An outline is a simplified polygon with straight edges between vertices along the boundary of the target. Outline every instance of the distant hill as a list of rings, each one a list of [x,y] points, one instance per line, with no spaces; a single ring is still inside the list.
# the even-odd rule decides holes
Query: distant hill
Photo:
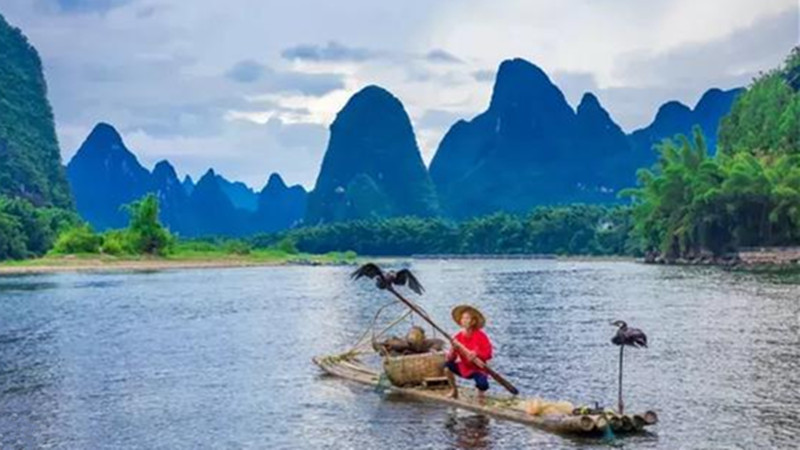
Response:
[[[79,214],[97,230],[125,227],[129,221],[122,206],[140,198],[150,191],[156,193],[160,203],[160,220],[173,231],[184,236],[220,235],[237,236],[258,232],[279,231],[302,221],[306,203],[306,192],[301,186],[287,187],[275,173],[263,192],[258,195],[243,183],[229,181],[211,169],[195,184],[187,175],[181,183],[173,166],[167,161],[160,161],[151,172],[142,166],[133,152],[127,148],[118,132],[110,124],[100,123],[95,127],[69,163],[67,171],[74,193]]]
[[[52,110],[46,95],[47,88],[39,55],[19,29],[11,27],[0,14],[0,195],[23,198],[38,206],[53,206],[72,209],[73,203],[61,160],[59,146],[57,141]]]
[[[168,225],[173,230],[188,235],[193,235],[197,227],[195,215],[189,204],[190,194],[187,194],[185,188],[180,181],[174,168],[168,161],[164,160],[156,164],[153,170],[151,179],[152,189],[158,196],[160,211],[160,218],[163,223]]]
[[[224,193],[226,194],[236,208],[252,212],[256,211],[258,207],[258,195],[248,186],[241,182],[232,182],[226,179],[225,177],[218,175],[217,180]]]
[[[134,154],[128,150],[118,132],[109,124],[99,123],[91,132],[68,164],[67,171],[79,214],[94,227],[98,230],[125,227],[128,222],[127,214],[120,207],[138,199],[154,189],[150,172],[141,165]]]
[[[440,202],[447,216],[459,218],[488,214],[498,211],[526,211],[537,205],[580,203],[617,203],[619,190],[635,185],[635,172],[640,167],[649,167],[657,160],[652,145],[677,133],[689,132],[693,124],[699,124],[714,143],[719,120],[729,109],[739,90],[721,91],[715,88],[705,93],[694,110],[676,102],[670,102],[661,107],[652,124],[627,136],[592,93],[586,93],[575,111],[570,107],[561,91],[540,68],[522,59],[505,60],[499,67],[490,104],[487,110],[469,121],[461,120],[454,124],[443,138],[430,165],[430,175],[436,187]]]
[[[708,90],[693,109],[674,101],[663,104],[650,125],[626,136],[595,95],[586,92],[575,110],[568,104],[562,92],[539,67],[519,58],[501,63],[488,109],[469,121],[460,120],[447,131],[427,171],[424,166],[409,117],[400,101],[382,87],[368,86],[351,97],[330,126],[330,137],[313,192],[307,194],[301,186],[288,187],[275,173],[259,194],[241,182],[231,181],[211,170],[196,184],[188,175],[181,183],[169,162],[159,163],[152,173],[142,167],[110,124],[98,124],[70,162],[68,171],[79,212],[99,230],[124,226],[128,219],[119,207],[141,197],[145,192],[157,192],[162,202],[162,219],[172,230],[187,236],[210,234],[237,235],[280,230],[293,226],[362,219],[407,216],[428,217],[442,215],[459,219],[502,211],[525,212],[536,206],[576,203],[609,204],[623,202],[617,195],[620,190],[634,185],[636,169],[652,165],[657,160],[653,145],[678,133],[688,133],[696,123],[704,130],[713,148],[719,122],[741,90]]]
[[[213,169],[209,169],[198,181],[189,200],[196,224],[196,228],[192,230],[191,235],[230,235],[237,236],[246,234],[246,212],[236,208],[231,200],[223,190]]]
[[[337,116],[330,128],[330,139],[314,189],[309,196],[306,222],[313,224],[354,219],[399,216],[432,216],[440,213],[435,191],[422,160],[408,115],[399,100],[386,90],[376,86],[368,86],[352,96]]]
[[[183,178],[182,185],[187,195],[191,195],[193,190],[194,190],[195,185],[194,181],[191,176],[187,175],[185,175],[184,180]]]
[[[648,167],[654,163],[656,158],[656,153],[653,146],[665,138],[670,138],[677,134],[690,135],[693,125],[699,125],[705,136],[709,150],[713,153],[716,148],[717,137],[720,120],[730,111],[734,101],[744,90],[740,88],[725,91],[716,88],[706,91],[693,109],[677,101],[671,101],[664,104],[659,108],[653,121],[646,127],[635,131],[630,134],[630,139],[637,154],[636,165],[640,167]]]
[[[298,185],[288,187],[278,173],[272,173],[269,178],[268,182],[258,195],[258,207],[254,219],[254,227],[259,231],[272,232],[291,228],[301,224],[306,210],[308,194],[302,186]]]
[[[536,205],[578,202],[613,202],[624,177],[616,163],[629,157],[632,151],[623,133],[592,94],[584,95],[576,113],[568,104],[563,94],[540,68],[522,59],[503,61],[499,68],[489,108],[471,121],[459,121],[445,135],[431,163],[430,172],[447,214],[458,218],[491,213],[499,210],[512,211],[525,211]]]

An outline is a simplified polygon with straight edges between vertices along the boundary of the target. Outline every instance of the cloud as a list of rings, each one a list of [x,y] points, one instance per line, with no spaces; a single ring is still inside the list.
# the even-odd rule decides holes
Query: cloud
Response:
[[[259,190],[263,186],[272,172],[279,172],[288,184],[302,184],[307,188],[313,187],[328,137],[328,131],[324,126],[312,124],[285,124],[278,120],[271,120],[264,124],[242,121],[232,121],[217,135],[202,138],[190,136],[154,136],[142,130],[130,130],[122,135],[128,147],[136,153],[143,165],[151,167],[161,159],[169,159],[181,174],[190,174],[196,181],[210,166],[228,178],[243,182]]]
[[[425,55],[425,59],[430,62],[436,63],[453,64],[463,64],[463,61],[450,53],[440,49],[436,49],[429,52]]]
[[[0,0],[2,13],[13,25],[20,27],[41,54],[63,154],[67,159],[98,120],[112,122],[137,145],[132,148],[154,162],[167,156],[179,170],[198,175],[209,166],[219,167],[229,177],[260,185],[270,170],[287,171],[287,181],[313,182],[320,164],[328,126],[352,93],[371,83],[386,87],[401,100],[413,121],[423,156],[428,162],[445,132],[457,118],[472,118],[487,108],[497,65],[506,58],[523,57],[545,69],[574,106],[584,91],[594,91],[615,120],[627,130],[648,124],[659,105],[672,98],[693,105],[705,89],[712,86],[727,88],[747,83],[751,77],[780,63],[788,51],[787,41],[797,43],[797,0],[661,0],[649,2],[599,2],[591,0],[506,0],[502,2],[428,0],[413,8],[402,2],[294,0],[265,7],[263,0],[212,1],[144,0]]]
[[[798,31],[800,27],[800,5],[778,14],[761,18],[748,27],[735,30],[723,37],[704,42],[684,44],[661,52],[635,51],[623,55],[616,67],[615,74],[629,86],[679,86],[710,87],[708,83],[739,84],[746,83],[753,74],[771,68],[786,55],[792,47],[798,45]]]
[[[294,92],[309,96],[319,97],[345,88],[344,75],[333,73],[307,73],[292,71],[287,72],[271,72],[269,75],[269,80],[266,85],[268,91],[279,92]]]
[[[375,51],[360,47],[352,47],[346,46],[335,41],[330,41],[324,46],[308,44],[303,44],[287,48],[282,51],[281,55],[284,59],[293,60],[300,60],[318,62],[361,62],[381,56],[380,52]]]
[[[233,66],[227,73],[228,78],[241,83],[251,83],[256,81],[262,77],[265,71],[265,66],[251,59],[250,59],[240,61]]]
[[[336,41],[329,41],[325,45],[309,44],[303,44],[286,48],[281,52],[281,56],[285,59],[293,61],[302,61],[320,63],[339,63],[356,62],[361,63],[379,59],[389,63],[398,64],[408,63],[415,59],[421,59],[430,63],[443,64],[464,64],[462,60],[454,55],[442,49],[434,49],[424,54],[396,50],[390,51],[344,45]]]
[[[474,112],[469,112],[465,114],[461,112],[436,109],[429,109],[424,112],[414,123],[416,127],[422,129],[426,128],[443,129],[447,129],[460,119],[464,118],[465,116],[474,115]]]
[[[131,0],[56,0],[56,5],[61,12],[69,13],[104,12],[131,2]]]
[[[625,54],[615,66],[615,74],[622,82],[617,86],[611,86],[600,90],[598,96],[606,99],[612,117],[625,129],[629,131],[646,125],[652,120],[658,107],[669,100],[677,100],[688,105],[694,105],[705,91],[713,87],[725,89],[747,86],[758,73],[778,66],[793,46],[797,45],[797,31],[800,27],[799,6],[785,12],[760,18],[748,27],[735,30],[723,37],[704,42],[686,44],[661,52],[638,51]]]
[[[227,78],[238,83],[250,84],[262,81],[258,86],[269,92],[293,92],[311,96],[321,96],[336,90],[343,89],[345,85],[343,75],[334,73],[310,73],[294,71],[276,71],[254,60],[248,59],[236,63],[226,74]]]
[[[493,82],[496,77],[496,71],[494,70],[483,69],[481,70],[473,71],[471,74],[474,79],[479,82]]]
[[[591,92],[596,94],[599,90],[597,82],[593,74],[589,72],[572,72],[561,71],[555,72],[551,75],[552,82],[557,85],[564,94],[570,104],[576,109],[584,93]]]

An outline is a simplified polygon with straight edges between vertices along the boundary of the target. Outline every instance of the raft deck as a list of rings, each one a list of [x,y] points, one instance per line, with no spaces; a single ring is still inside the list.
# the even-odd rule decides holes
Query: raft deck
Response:
[[[656,424],[658,420],[656,413],[649,411],[643,414],[621,415],[614,412],[605,412],[601,414],[573,415],[531,415],[525,409],[526,401],[517,397],[507,396],[485,396],[483,403],[478,400],[476,388],[459,387],[459,399],[454,399],[447,395],[448,390],[418,387],[400,387],[388,385],[387,391],[421,400],[432,401],[529,425],[552,433],[578,435],[598,435],[606,433],[609,427],[615,434],[623,434],[640,432],[647,426]],[[362,362],[356,357],[344,355],[315,357],[311,360],[328,374],[370,386],[378,386],[380,382],[380,373]]]

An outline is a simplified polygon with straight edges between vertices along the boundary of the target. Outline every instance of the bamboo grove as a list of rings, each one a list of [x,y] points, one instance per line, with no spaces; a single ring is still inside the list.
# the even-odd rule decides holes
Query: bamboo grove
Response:
[[[800,92],[800,48],[794,48],[783,67],[762,75],[735,102],[731,112],[721,123],[719,131],[719,149],[716,155],[710,156],[703,136],[696,128],[692,137],[681,136],[662,142],[658,147],[660,158],[654,168],[639,170],[639,187],[622,193],[634,199],[634,234],[640,238],[644,250],[659,252],[667,258],[693,257],[707,251],[716,255],[751,246],[787,246],[800,244]]]

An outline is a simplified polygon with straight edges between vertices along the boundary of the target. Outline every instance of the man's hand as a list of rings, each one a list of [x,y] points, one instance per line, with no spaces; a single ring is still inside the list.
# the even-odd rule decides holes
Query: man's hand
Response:
[[[468,360],[472,361],[476,356],[475,353],[470,350],[464,346],[464,345],[457,341],[453,341],[454,345],[458,350],[460,354]]]
[[[458,341],[454,341],[454,345],[459,349],[459,351],[467,360],[481,368],[485,368],[485,363],[473,352],[465,347]]]

